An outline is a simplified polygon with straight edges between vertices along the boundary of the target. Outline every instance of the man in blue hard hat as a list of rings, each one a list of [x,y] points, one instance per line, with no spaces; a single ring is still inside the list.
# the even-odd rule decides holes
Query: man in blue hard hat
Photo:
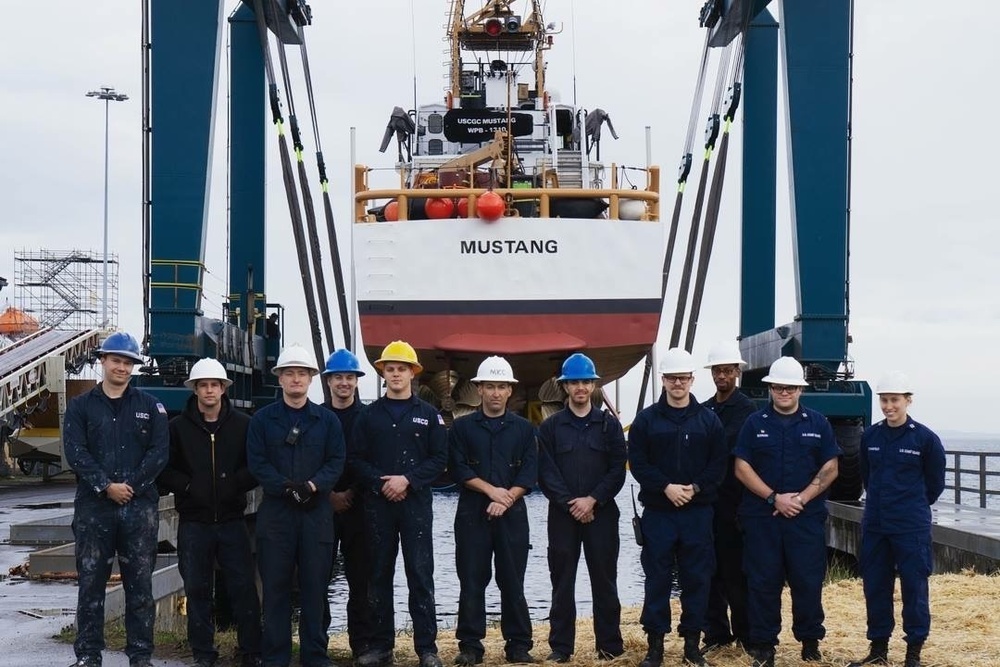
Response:
[[[620,622],[621,607],[617,587],[617,563],[619,552],[619,510],[614,498],[624,485],[627,454],[622,427],[615,417],[594,407],[592,402],[599,378],[593,360],[581,353],[575,353],[564,361],[558,381],[568,395],[566,407],[546,419],[539,428],[539,485],[549,502],[547,527],[549,544],[548,563],[553,590],[550,616],[549,661],[568,663],[575,649],[576,606],[575,601],[576,574],[582,546],[591,582],[593,601],[593,620],[597,657],[604,660],[614,659],[624,653]]]
[[[829,422],[823,414],[799,404],[803,387],[808,386],[802,365],[793,357],[781,357],[773,363],[762,381],[769,384],[771,404],[749,417],[742,428],[734,451],[736,476],[746,488],[738,511],[744,531],[744,563],[748,584],[749,638],[754,667],[774,667],[775,650],[781,627],[781,593],[787,580],[792,598],[793,635],[802,645],[801,656],[804,661],[822,661],[818,643],[825,635],[822,589],[826,571],[826,500],[830,486],[837,476],[839,449]]]
[[[738,518],[738,509],[744,486],[735,478],[733,452],[741,429],[749,415],[756,411],[755,404],[738,389],[738,382],[746,362],[742,359],[738,342],[724,341],[713,346],[709,352],[706,368],[710,369],[716,393],[702,404],[717,415],[723,426],[728,457],[726,472],[715,503],[713,521],[716,562],[716,570],[711,583],[705,625],[703,654],[735,642],[743,647],[748,644],[749,622],[747,611],[747,584],[743,566],[743,537]]]
[[[336,561],[338,548],[343,557],[343,568],[348,587],[348,600],[346,605],[348,638],[353,660],[357,660],[368,648],[372,629],[372,622],[367,600],[367,592],[369,559],[366,548],[361,490],[356,477],[347,468],[328,496],[334,514],[335,538],[332,561]],[[344,431],[345,441],[350,443],[355,422],[363,407],[356,397],[359,378],[365,375],[358,358],[350,350],[340,349],[332,353],[327,359],[321,376],[330,390],[331,402],[328,406],[338,418]],[[324,607],[324,626],[328,632],[331,620],[329,605]]]
[[[695,367],[693,357],[684,349],[672,348],[661,357],[658,367],[664,392],[658,402],[642,410],[636,417],[630,430],[628,451],[631,472],[640,485],[639,497],[645,508],[641,521],[643,540],[641,560],[645,577],[645,592],[641,620],[648,639],[648,651],[639,667],[661,667],[664,651],[664,635],[671,630],[671,597],[674,561],[680,588],[681,615],[676,629],[684,640],[683,664],[707,667],[699,646],[715,564],[712,524],[713,508],[724,473],[727,452],[721,423],[712,411],[699,404],[691,393]]]
[[[480,410],[456,419],[449,434],[450,471],[453,479],[462,487],[455,517],[456,565],[460,588],[456,636],[460,648],[454,664],[466,667],[482,663],[484,651],[482,640],[486,634],[485,590],[492,575],[491,561],[495,560],[497,585],[501,595],[501,629],[505,642],[505,659],[511,663],[532,663],[532,626],[524,591],[524,583],[529,547],[529,521],[524,497],[537,482],[537,449],[535,429],[529,421],[506,410],[516,381],[510,363],[500,356],[490,356],[480,364],[476,377],[472,379],[481,400]]]
[[[859,562],[863,581],[867,615],[867,637],[870,642],[869,654],[850,667],[873,664],[888,664],[888,642],[894,628],[894,604],[895,579],[898,572],[902,596],[902,618],[907,648],[903,667],[920,667],[922,647],[929,634],[930,618],[928,579],[932,571],[931,506],[944,491],[946,458],[939,436],[907,415],[913,392],[909,377],[894,370],[881,378],[875,387],[885,419],[865,430],[860,451],[861,474],[866,491]]]
[[[393,584],[397,554],[401,544],[409,592],[409,611],[413,626],[413,641],[420,667],[442,667],[436,646],[437,624],[433,575],[434,567],[433,514],[431,484],[446,469],[448,452],[447,433],[443,418],[433,406],[417,397],[412,391],[413,379],[423,371],[413,347],[404,341],[391,341],[373,364],[385,381],[386,394],[366,407],[358,417],[353,428],[349,466],[363,490],[367,540],[371,563],[368,599],[373,619],[373,629],[369,649],[358,658],[360,667],[373,667],[392,664],[396,634],[395,627]]]
[[[138,342],[129,334],[120,332],[109,335],[97,352],[103,372],[101,382],[90,391],[73,399],[66,409],[63,438],[66,459],[77,478],[73,525],[78,582],[77,635],[74,646],[78,667],[100,667],[104,646],[104,607],[107,582],[117,555],[126,599],[126,652],[132,667],[148,667],[153,652],[155,607],[152,591],[152,574],[156,563],[159,495],[155,480],[167,463],[169,451],[167,411],[154,397],[129,385],[134,364],[143,362]]]
[[[261,621],[250,535],[245,518],[246,494],[258,485],[247,466],[246,441],[250,417],[233,406],[225,392],[232,383],[221,362],[206,357],[193,364],[185,386],[193,391],[182,413],[169,421],[170,460],[158,479],[161,490],[174,493],[176,508],[180,518],[177,536],[178,563],[187,600],[187,638],[195,660],[194,667],[210,667],[216,663],[219,653],[215,645],[214,600],[216,562],[221,570],[236,626],[241,667],[255,667],[261,664]]]
[[[323,624],[323,609],[327,606],[326,585],[330,574],[334,536],[333,518],[326,499],[343,471],[346,453],[342,427],[334,414],[307,399],[312,378],[320,372],[313,354],[302,346],[290,345],[282,350],[273,369],[281,388],[281,398],[255,412],[249,425],[247,451],[250,471],[261,484],[264,496],[257,513],[256,531],[258,564],[263,594],[263,629],[262,656],[265,665],[288,667],[292,654],[292,600],[293,578],[297,574],[300,614],[298,630],[300,651],[299,658],[302,667],[329,667],[328,641]]]

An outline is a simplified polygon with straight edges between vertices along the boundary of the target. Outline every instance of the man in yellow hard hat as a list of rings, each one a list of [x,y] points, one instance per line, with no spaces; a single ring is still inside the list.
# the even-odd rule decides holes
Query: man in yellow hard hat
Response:
[[[448,454],[447,433],[443,418],[435,408],[413,394],[412,382],[423,371],[413,347],[404,341],[394,341],[387,345],[374,365],[385,381],[385,395],[366,407],[355,421],[349,455],[349,467],[361,490],[366,519],[368,548],[371,559],[369,600],[372,611],[372,631],[368,648],[358,659],[360,667],[375,667],[392,663],[395,638],[393,583],[397,551],[401,542],[406,568],[414,646],[421,667],[442,667],[436,646],[437,628],[433,575],[432,499],[431,484],[445,470]]]

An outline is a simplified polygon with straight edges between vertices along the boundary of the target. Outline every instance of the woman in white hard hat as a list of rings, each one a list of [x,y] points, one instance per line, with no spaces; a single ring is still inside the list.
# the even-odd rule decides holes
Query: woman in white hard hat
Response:
[[[884,419],[868,428],[862,437],[860,460],[863,483],[867,492],[862,523],[860,562],[867,612],[867,637],[870,642],[869,655],[850,665],[888,664],[888,642],[894,627],[893,598],[897,571],[901,583],[903,628],[907,647],[904,667],[919,667],[922,646],[929,633],[930,621],[928,579],[932,571],[931,548],[931,506],[944,490],[946,463],[944,449],[938,436],[908,416],[908,409],[912,402],[912,387],[907,376],[899,372],[889,372],[875,385]]]

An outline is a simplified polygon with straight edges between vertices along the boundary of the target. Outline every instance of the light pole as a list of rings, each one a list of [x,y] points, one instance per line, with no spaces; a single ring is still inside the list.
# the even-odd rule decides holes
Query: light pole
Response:
[[[108,325],[108,185],[109,163],[109,101],[124,101],[128,99],[127,95],[118,92],[112,87],[101,86],[100,90],[88,91],[85,96],[105,101],[104,179],[103,249],[103,284],[102,307],[102,328],[106,329]]]

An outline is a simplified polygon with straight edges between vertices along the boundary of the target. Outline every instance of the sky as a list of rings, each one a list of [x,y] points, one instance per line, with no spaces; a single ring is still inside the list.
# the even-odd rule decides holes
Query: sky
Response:
[[[915,388],[914,417],[939,430],[1000,434],[991,406],[992,371],[1000,362],[1000,292],[994,266],[1000,235],[996,160],[1000,140],[987,121],[1000,96],[989,74],[1000,61],[1000,42],[974,27],[1000,25],[1000,4],[987,0],[967,0],[947,6],[927,0],[856,2],[851,253],[851,355],[859,378],[873,380],[892,368],[907,371]],[[14,297],[14,250],[100,249],[102,241],[104,105],[83,94],[110,85],[132,98],[110,106],[109,246],[121,259],[120,327],[141,336],[141,215],[140,2],[86,3],[57,0],[45,6],[55,19],[41,23],[34,3],[5,3],[0,57],[0,180],[4,211],[0,215],[0,274],[12,282],[0,295],[0,308]],[[574,82],[579,105],[607,110],[621,139],[603,142],[602,158],[622,164],[645,162],[645,126],[651,127],[653,161],[670,178],[682,152],[704,34],[697,25],[700,0],[633,0],[612,4],[595,0],[546,0],[544,16],[562,27],[549,58],[548,81],[566,103],[573,100]],[[392,106],[412,107],[414,78],[420,103],[440,100],[445,83],[443,27],[449,2],[426,0],[373,0],[351,4],[313,0],[314,25],[306,31],[322,142],[328,165],[340,238],[349,239],[350,128],[356,128],[357,161],[376,167],[391,167],[392,154],[376,152]],[[714,342],[735,337],[738,319],[739,149],[735,141],[694,355],[701,360]],[[298,278],[285,270],[293,253],[273,131],[268,133],[268,299],[284,303],[291,313],[304,313]],[[206,256],[205,311],[218,316],[226,292],[225,109],[219,105]],[[795,312],[786,184],[779,182],[777,324],[790,322]],[[288,322],[286,342],[307,340],[305,317]],[[622,382],[622,408],[634,409],[637,379]],[[706,397],[713,391],[709,375],[698,374],[694,394]],[[305,90],[298,86],[295,100],[303,116]],[[665,315],[661,329],[668,338],[672,319]],[[665,311],[673,312],[673,294],[669,291]],[[779,153],[779,181],[785,173]],[[709,85],[714,85],[714,53]]]

